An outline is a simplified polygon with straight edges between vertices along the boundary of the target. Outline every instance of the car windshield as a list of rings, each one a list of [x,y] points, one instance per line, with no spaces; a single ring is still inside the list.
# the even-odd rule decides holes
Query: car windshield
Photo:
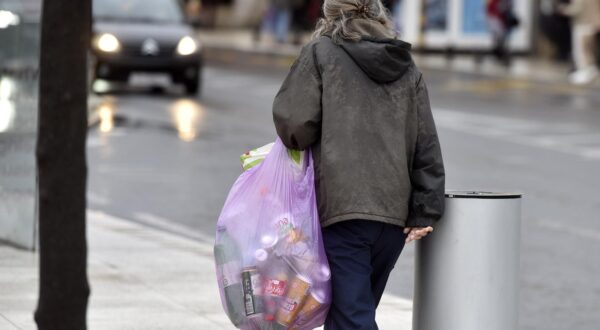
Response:
[[[108,20],[129,21],[169,22],[180,22],[183,20],[181,8],[176,0],[93,0],[93,14],[96,19]]]

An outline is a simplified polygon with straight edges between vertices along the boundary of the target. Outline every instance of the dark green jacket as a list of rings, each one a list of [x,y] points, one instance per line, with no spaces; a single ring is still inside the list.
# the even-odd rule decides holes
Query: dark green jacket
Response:
[[[339,46],[328,37],[320,37],[305,46],[290,71],[274,101],[273,112],[277,134],[288,148],[303,150],[310,147],[314,158],[318,208],[322,227],[342,221],[356,219],[379,221],[400,226],[431,226],[442,216],[444,209],[444,170],[440,146],[430,107],[427,90],[423,77],[414,64],[409,53],[410,45],[399,40],[364,37],[360,42],[342,41]]]

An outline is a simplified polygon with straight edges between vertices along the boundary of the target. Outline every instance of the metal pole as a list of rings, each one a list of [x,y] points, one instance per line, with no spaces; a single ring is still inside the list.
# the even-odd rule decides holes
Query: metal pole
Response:
[[[418,242],[416,248],[415,286],[413,324],[413,330],[499,330],[516,329],[518,320],[518,283],[521,211],[521,194],[470,192],[452,192],[446,194],[446,212],[431,235]]]
[[[86,155],[87,117],[87,55],[90,44],[92,0],[56,0],[43,2],[41,39],[38,130],[36,151],[38,178],[39,232],[39,298],[34,317],[39,330],[85,330],[88,299],[90,291],[87,275],[86,209],[86,178],[87,174]]]

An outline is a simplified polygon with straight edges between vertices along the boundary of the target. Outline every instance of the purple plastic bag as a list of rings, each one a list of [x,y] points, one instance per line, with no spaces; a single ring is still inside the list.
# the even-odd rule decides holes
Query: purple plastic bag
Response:
[[[293,160],[279,138],[262,163],[243,173],[236,181],[229,194],[218,221],[214,253],[215,253],[216,270],[223,308],[234,325],[242,329],[288,329],[309,330],[323,325],[331,301],[330,270],[324,251],[315,195],[313,162],[310,152],[303,153],[303,158],[299,165]]]

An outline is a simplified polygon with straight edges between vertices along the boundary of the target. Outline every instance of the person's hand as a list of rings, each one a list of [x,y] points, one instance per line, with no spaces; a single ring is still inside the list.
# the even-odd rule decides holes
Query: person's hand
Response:
[[[433,231],[433,227],[429,226],[427,227],[408,227],[404,228],[404,233],[408,235],[405,242],[407,244],[415,240],[419,240],[424,237],[428,235],[428,233],[432,232]]]

